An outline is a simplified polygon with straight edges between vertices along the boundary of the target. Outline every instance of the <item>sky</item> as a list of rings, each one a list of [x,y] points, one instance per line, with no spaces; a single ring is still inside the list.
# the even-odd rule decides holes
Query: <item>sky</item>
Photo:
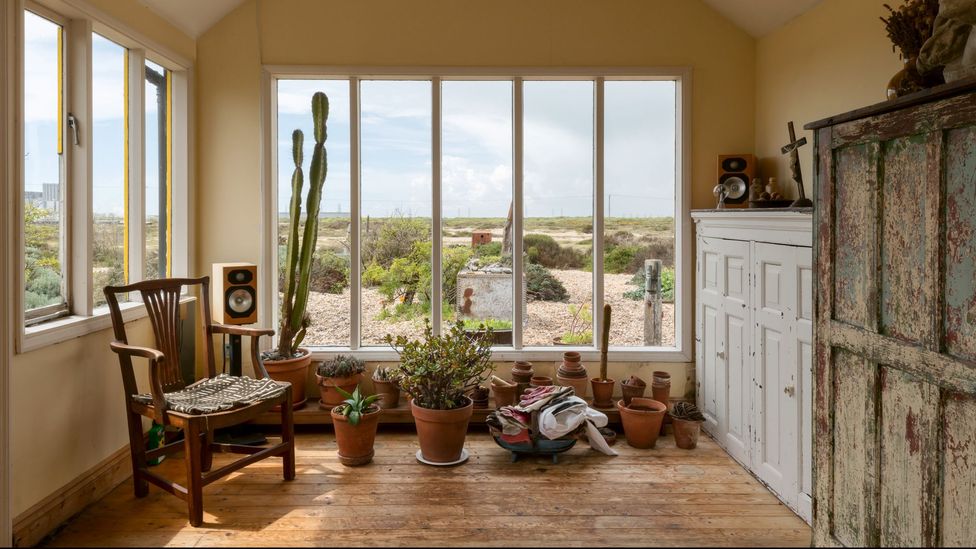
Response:
[[[442,205],[444,217],[501,217],[506,215],[512,194],[512,83],[507,81],[445,81],[442,85]],[[610,81],[605,87],[605,190],[608,215],[631,217],[672,216],[674,211],[675,82],[635,81]],[[431,216],[431,83],[427,81],[382,81],[361,82],[362,215],[386,217],[397,211],[406,215]],[[526,81],[524,85],[525,216],[592,216],[594,83],[577,81]],[[327,146],[329,166],[322,205],[322,212],[349,212],[349,83],[337,80],[283,80],[278,82],[279,211],[286,211],[291,192],[291,132],[298,127],[305,133],[305,174],[312,151],[310,101],[314,91],[324,91],[330,99]]]

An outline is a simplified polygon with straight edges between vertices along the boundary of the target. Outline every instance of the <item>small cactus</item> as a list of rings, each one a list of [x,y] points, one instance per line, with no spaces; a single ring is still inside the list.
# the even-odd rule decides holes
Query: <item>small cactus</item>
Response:
[[[673,418],[683,420],[704,422],[705,418],[696,405],[690,402],[680,401],[675,403],[670,413]]]

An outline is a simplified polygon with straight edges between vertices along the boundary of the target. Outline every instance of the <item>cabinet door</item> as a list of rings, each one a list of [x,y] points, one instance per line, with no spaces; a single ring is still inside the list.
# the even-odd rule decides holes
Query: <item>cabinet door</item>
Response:
[[[755,473],[792,507],[796,508],[800,451],[799,447],[800,429],[799,402],[803,397],[797,391],[800,370],[797,366],[796,329],[799,303],[796,252],[796,247],[755,243],[753,270],[755,278],[754,309],[756,359],[755,363],[754,410],[753,466]]]
[[[799,396],[800,454],[798,476],[798,484],[799,496],[796,510],[801,517],[809,523],[812,519],[812,505],[813,483],[812,479],[813,403],[813,283],[812,248],[796,248],[797,265],[796,278],[798,282],[799,302],[795,348],[797,355],[796,361],[799,372],[799,385],[796,390]]]
[[[750,441],[751,424],[753,363],[751,351],[749,296],[750,266],[750,249],[748,241],[724,241],[722,261],[723,295],[720,324],[724,344],[717,351],[717,363],[724,373],[724,382],[720,389],[724,392],[726,405],[723,411],[726,419],[724,430],[726,451],[736,459],[746,465],[750,464]]]
[[[724,346],[724,338],[721,327],[721,317],[723,294],[723,282],[721,240],[717,239],[699,238],[696,275],[697,279],[696,343],[697,351],[697,397],[698,405],[706,419],[703,427],[716,438],[724,437],[726,400],[724,394],[720,389],[725,383],[724,371],[717,362],[719,352]]]

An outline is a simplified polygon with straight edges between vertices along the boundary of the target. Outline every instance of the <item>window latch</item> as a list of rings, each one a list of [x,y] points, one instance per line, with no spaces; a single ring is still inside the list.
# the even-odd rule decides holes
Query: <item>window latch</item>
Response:
[[[73,114],[69,113],[67,117],[67,123],[68,127],[72,130],[73,139],[73,143],[76,147],[80,145],[79,137],[79,133],[78,122],[76,118]]]

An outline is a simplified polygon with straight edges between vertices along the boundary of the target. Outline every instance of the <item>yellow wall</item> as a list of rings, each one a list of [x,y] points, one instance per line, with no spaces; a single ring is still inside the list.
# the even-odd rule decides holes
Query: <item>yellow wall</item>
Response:
[[[824,0],[818,6],[757,42],[756,55],[756,153],[762,160],[761,164],[763,177],[777,176],[781,188],[787,188],[790,196],[796,196],[786,157],[780,154],[780,147],[788,142],[787,121],[794,120],[798,137],[807,136],[809,144],[800,149],[801,168],[807,193],[811,195],[813,181],[812,160],[813,134],[801,128],[806,123],[882,101],[888,81],[902,66],[896,54],[892,52],[883,25],[877,18],[886,13],[881,1],[857,0]]]
[[[105,330],[31,352],[14,356],[11,365],[11,413],[12,513],[15,517],[58,490],[128,444],[120,373],[117,357],[110,350],[111,330]],[[148,38],[192,61],[196,54],[194,41],[138,3],[127,0],[86,0],[95,8],[142,33]],[[131,324],[131,342],[151,342],[151,330],[146,319]],[[145,370],[144,361],[140,361],[136,370]]]

